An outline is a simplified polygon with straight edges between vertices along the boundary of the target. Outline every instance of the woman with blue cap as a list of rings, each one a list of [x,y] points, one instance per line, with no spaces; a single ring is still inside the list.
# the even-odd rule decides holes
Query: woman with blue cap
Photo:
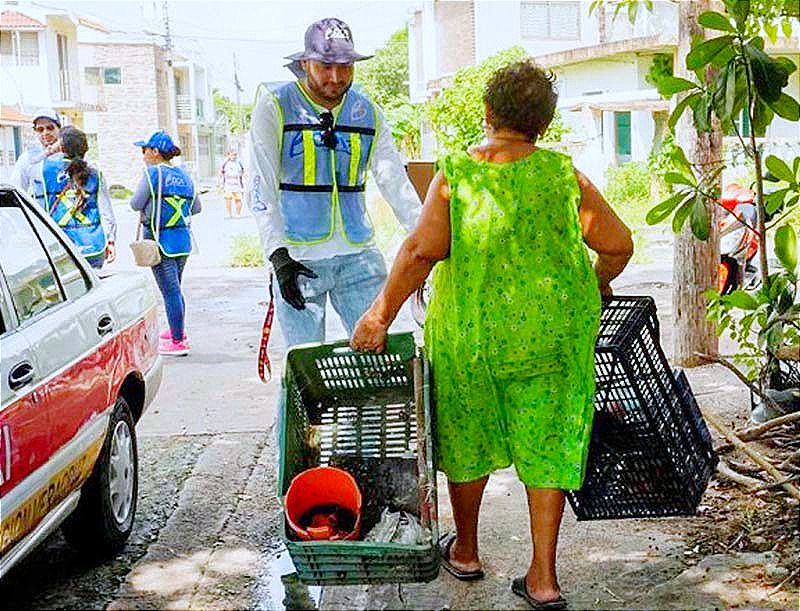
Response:
[[[112,262],[115,257],[116,222],[107,187],[101,173],[84,160],[88,145],[85,133],[72,125],[59,130],[58,145],[62,154],[45,159],[41,165],[41,175],[37,182],[41,188],[43,201],[47,211],[94,268],[100,269],[105,261]]]
[[[141,148],[146,166],[145,174],[130,202],[132,208],[141,213],[142,234],[145,238],[155,240],[158,244],[161,256],[161,262],[151,268],[164,300],[169,329],[161,332],[159,352],[164,355],[177,356],[188,355],[189,348],[185,332],[185,302],[181,288],[182,273],[191,250],[190,216],[201,212],[201,204],[192,180],[184,170],[171,164],[170,160],[182,153],[165,131],[157,131],[146,141],[138,141],[133,144]]]

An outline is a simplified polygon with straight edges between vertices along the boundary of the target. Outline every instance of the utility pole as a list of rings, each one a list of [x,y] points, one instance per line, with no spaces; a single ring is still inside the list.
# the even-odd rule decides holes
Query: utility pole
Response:
[[[167,0],[162,0],[162,16],[164,23],[164,43],[165,71],[167,80],[168,106],[169,131],[174,137],[178,135],[177,122],[177,97],[175,85],[175,77],[173,71],[173,50],[169,17],[168,3]]]
[[[233,52],[233,59],[234,81],[236,92],[237,116],[237,120],[239,127],[239,132],[241,135],[244,131],[244,123],[241,103],[240,100],[240,95],[243,90],[238,77],[238,68],[236,54],[237,53]]]

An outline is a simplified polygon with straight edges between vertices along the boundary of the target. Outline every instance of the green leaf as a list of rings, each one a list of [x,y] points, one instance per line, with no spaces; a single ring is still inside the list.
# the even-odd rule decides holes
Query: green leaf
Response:
[[[724,111],[724,118],[731,118],[734,111],[736,100],[736,81],[737,71],[735,66],[728,69],[727,74]]]
[[[795,183],[795,177],[790,167],[781,159],[774,155],[769,155],[765,161],[765,165],[770,172],[779,179],[787,182],[791,184]]]
[[[788,224],[779,227],[775,234],[775,254],[785,269],[792,272],[797,268],[797,236],[792,226]]]
[[[706,133],[711,131],[710,110],[710,100],[707,95],[703,95],[697,103],[693,107],[693,117],[695,126],[698,132]]]
[[[766,21],[763,25],[764,30],[772,44],[775,44],[777,40],[778,34],[778,27],[774,22]]]
[[[686,96],[678,102],[668,121],[668,125],[669,129],[674,131],[676,124],[687,107],[691,107],[697,103],[698,99],[702,96],[702,92],[696,91]]]
[[[691,178],[678,172],[670,171],[665,173],[663,178],[666,183],[671,184],[681,184],[689,186],[695,186],[696,183],[692,174]]]
[[[779,64],[784,67],[788,74],[791,75],[798,69],[796,64],[792,60],[787,57],[774,57],[773,59]]]
[[[639,6],[637,1],[630,1],[628,5],[628,17],[630,24],[634,24],[636,20]]]
[[[734,46],[730,46],[726,47],[711,60],[711,65],[717,68],[721,68],[729,64],[733,59],[737,57],[737,52]]]
[[[751,126],[756,137],[764,137],[767,128],[774,118],[774,113],[764,101],[761,97],[756,97],[754,106],[754,110],[752,124]]]
[[[722,298],[724,302],[740,309],[747,310],[754,310],[758,307],[758,303],[754,297],[748,293],[742,290],[737,290]]]
[[[698,87],[697,83],[682,78],[670,76],[667,76],[660,79],[657,84],[657,87],[659,94],[665,97],[669,97],[677,93]]]
[[[673,218],[672,227],[674,233],[680,233],[685,222],[692,210],[693,201],[689,200],[684,202],[676,212]]]
[[[714,11],[708,11],[701,14],[698,18],[698,23],[706,28],[720,31],[735,32],[735,28],[730,22],[728,18],[722,14]]]
[[[703,67],[709,63],[718,54],[733,43],[733,37],[729,35],[719,37],[707,40],[693,47],[686,57],[686,68],[693,71]]]
[[[697,239],[704,241],[708,239],[710,226],[709,225],[708,211],[706,207],[703,195],[697,194],[694,199],[691,210],[690,221],[692,232]]]
[[[781,27],[783,35],[787,38],[791,38],[792,34],[792,22],[788,17],[783,19],[781,23]]]
[[[736,22],[738,30],[743,31],[748,16],[750,12],[750,2],[747,0],[726,0],[726,4],[728,11],[734,18]]]
[[[796,100],[786,93],[781,93],[780,99],[773,103],[769,103],[770,108],[778,115],[787,120],[792,121],[796,121],[800,120],[800,105]]]
[[[670,154],[670,158],[678,170],[683,170],[685,174],[689,174],[694,175],[693,168],[691,164],[688,160],[683,149],[675,143]]]
[[[787,86],[789,78],[789,73],[784,65],[768,55],[754,43],[757,39],[753,39],[753,42],[744,45],[745,54],[751,66],[754,83],[759,96],[768,103],[777,102],[781,95],[783,88]]]
[[[685,192],[680,192],[675,194],[653,207],[646,215],[646,221],[648,225],[655,225],[661,222],[671,215],[674,210],[678,207],[687,195]]]
[[[772,215],[780,209],[784,204],[785,195],[790,191],[786,188],[772,192],[764,197],[766,212],[770,215]]]

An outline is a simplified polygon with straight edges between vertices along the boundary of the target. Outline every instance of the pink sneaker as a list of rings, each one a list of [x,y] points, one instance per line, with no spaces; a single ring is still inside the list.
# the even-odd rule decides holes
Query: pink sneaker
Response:
[[[171,329],[167,328],[159,334],[159,339],[162,340],[171,340],[172,338]],[[187,336],[186,335],[185,331],[184,330],[183,339],[185,341]]]
[[[184,341],[163,341],[159,347],[159,354],[169,356],[184,356],[189,354],[189,345]]]

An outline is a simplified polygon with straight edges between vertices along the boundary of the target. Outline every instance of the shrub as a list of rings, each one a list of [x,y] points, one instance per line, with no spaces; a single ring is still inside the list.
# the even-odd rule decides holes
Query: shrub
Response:
[[[265,261],[263,252],[259,237],[252,234],[240,234],[232,237],[232,241],[230,262],[230,266],[235,267],[264,267]]]
[[[109,193],[110,197],[114,199],[127,200],[131,198],[134,192],[123,185],[119,184],[114,184],[109,186]]]
[[[610,166],[607,171],[605,195],[609,202],[615,205],[627,205],[634,202],[649,201],[650,197],[650,174],[646,163],[640,162],[630,162],[619,166]]]

